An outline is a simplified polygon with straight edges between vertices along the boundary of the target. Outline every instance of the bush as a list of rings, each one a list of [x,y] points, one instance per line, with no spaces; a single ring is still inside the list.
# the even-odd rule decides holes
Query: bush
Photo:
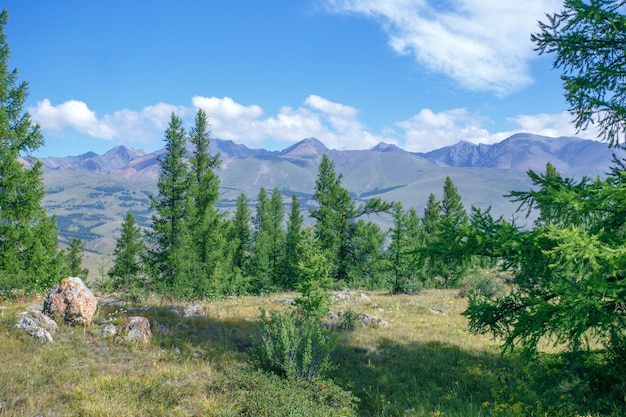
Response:
[[[323,376],[331,369],[330,355],[336,344],[336,336],[322,328],[320,319],[305,316],[294,310],[284,312],[270,311],[269,315],[262,309],[261,320],[261,334],[262,342],[259,347],[257,355],[263,367],[286,377],[291,380],[311,381],[318,377]]]
[[[494,299],[505,294],[506,291],[504,283],[496,276],[488,271],[482,270],[478,270],[467,276],[463,281],[460,288],[460,296],[467,296],[471,294],[482,296],[489,299]]]
[[[341,315],[341,319],[339,324],[339,328],[346,331],[354,331],[361,315],[349,308]]]
[[[238,415],[262,417],[281,417],[285,416],[300,417],[356,417],[356,398],[349,392],[344,390],[331,381],[327,380],[316,380],[308,382],[300,381],[289,381],[261,371],[240,370],[233,372],[229,371],[225,381],[226,389],[241,397],[236,401],[239,405]]]

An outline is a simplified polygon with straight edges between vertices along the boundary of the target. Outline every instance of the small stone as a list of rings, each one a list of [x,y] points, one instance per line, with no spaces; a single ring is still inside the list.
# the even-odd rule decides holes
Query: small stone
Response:
[[[126,319],[121,326],[121,332],[125,333],[124,341],[134,342],[147,343],[151,340],[152,336],[150,328],[150,324],[147,318],[140,316],[134,316]]]
[[[115,336],[117,333],[117,328],[114,324],[109,324],[102,329],[101,328],[100,335],[103,337]]]
[[[205,315],[205,310],[203,306],[196,304],[194,304],[189,306],[185,307],[184,312],[184,316],[185,318],[198,317],[204,317]]]

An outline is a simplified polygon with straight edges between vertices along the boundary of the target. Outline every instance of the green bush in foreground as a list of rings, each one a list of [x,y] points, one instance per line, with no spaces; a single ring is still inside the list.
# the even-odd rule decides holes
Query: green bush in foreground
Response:
[[[262,309],[261,322],[262,340],[258,355],[262,366],[279,374],[286,376],[288,380],[312,381],[318,377],[323,376],[331,369],[330,355],[336,343],[336,337],[332,337],[328,330],[322,328],[320,320],[304,317],[296,311],[279,312],[274,310],[269,312],[269,315]]]

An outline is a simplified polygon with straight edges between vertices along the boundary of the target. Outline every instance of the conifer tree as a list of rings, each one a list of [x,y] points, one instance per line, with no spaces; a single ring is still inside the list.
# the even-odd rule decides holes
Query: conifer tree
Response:
[[[69,246],[66,252],[66,259],[68,271],[69,275],[73,277],[78,277],[84,280],[86,279],[89,273],[88,269],[82,267],[82,256],[84,249],[84,245],[83,241],[79,238],[73,238],[70,242]]]
[[[419,219],[416,213],[415,209],[411,208],[408,212],[404,211],[401,203],[398,202],[394,204],[392,215],[394,222],[394,226],[389,230],[390,238],[390,243],[386,254],[393,275],[391,285],[392,293],[407,293],[412,292],[418,289],[417,275],[419,269],[417,265],[417,253],[420,242],[420,230]]]
[[[166,149],[166,155],[158,158],[161,170],[157,184],[159,195],[151,197],[151,207],[155,212],[152,217],[152,228],[147,235],[147,251],[150,267],[150,273],[157,288],[163,291],[172,292],[182,296],[187,295],[194,268],[198,265],[194,252],[189,250],[192,242],[189,234],[188,219],[190,207],[190,184],[187,164],[184,159],[186,138],[181,119],[172,113],[169,125],[165,133]]]
[[[265,188],[261,186],[257,199],[256,212],[253,221],[255,227],[253,240],[254,244],[250,265],[250,271],[252,290],[255,293],[267,292],[272,290],[272,253],[271,218],[272,216],[270,198]]]
[[[113,289],[128,288],[134,288],[140,286],[139,278],[142,271],[142,255],[144,251],[144,243],[141,234],[141,230],[137,225],[135,219],[130,210],[126,214],[125,218],[122,224],[120,235],[117,240],[116,247],[114,251],[114,266],[108,271],[108,275],[111,279]]]
[[[605,180],[571,179],[561,177],[552,166],[548,165],[545,174],[528,172],[533,184],[531,191],[513,191],[510,196],[524,208],[540,211],[538,220],[533,230],[524,230],[501,219],[494,221],[486,212],[473,224],[481,226],[472,232],[471,241],[477,251],[489,256],[499,255],[503,266],[513,273],[511,293],[492,298],[477,294],[471,297],[466,314],[470,321],[470,329],[476,332],[489,332],[504,341],[504,347],[510,349],[521,347],[527,353],[536,353],[540,342],[548,341],[568,346],[572,352],[579,355],[587,340],[604,343],[609,354],[593,364],[605,363],[601,389],[620,393],[614,400],[620,402],[624,381],[623,369],[626,362],[626,309],[624,305],[626,294],[626,173],[624,164],[617,161]],[[540,32],[531,36],[539,52],[555,54],[554,67],[562,68],[565,94],[577,127],[584,130],[590,122],[599,127],[600,138],[612,146],[623,145],[626,122],[625,96],[626,20],[624,0],[565,0],[562,11],[547,16],[547,22],[539,22]],[[589,357],[598,347],[587,344],[584,357]],[[567,363],[582,364],[581,356],[572,361],[571,354]],[[599,369],[578,374],[600,375]],[[584,381],[591,386],[598,379],[594,376],[591,381]]]
[[[336,175],[334,164],[327,155],[323,155],[315,185],[314,199],[318,202],[318,207],[311,210],[310,214],[312,218],[316,219],[315,232],[321,246],[333,267],[333,276],[338,280],[348,282],[351,276],[350,269],[363,270],[364,265],[356,265],[355,263],[373,261],[355,251],[360,250],[359,244],[364,242],[373,243],[379,238],[372,223],[362,227],[356,223],[361,216],[389,211],[391,205],[378,199],[371,199],[364,205],[357,206],[347,190],[341,186],[342,174]],[[364,239],[359,233],[365,233],[368,238]]]
[[[190,197],[192,201],[192,206],[189,215],[189,227],[198,263],[197,268],[199,272],[195,282],[196,290],[203,294],[220,292],[220,279],[228,280],[225,275],[230,260],[226,238],[226,225],[223,214],[215,206],[219,199],[219,190],[220,180],[215,171],[219,168],[220,160],[219,153],[211,157],[209,150],[210,144],[209,121],[205,112],[201,108],[196,115],[194,125],[190,132],[190,141],[193,147],[192,155],[190,159]]]
[[[28,95],[28,86],[26,82],[19,83],[17,69],[9,70],[10,50],[4,30],[8,20],[8,13],[5,9],[0,15],[0,237],[0,291],[13,289],[32,290],[43,290],[48,288],[61,277],[64,260],[58,249],[58,241],[55,219],[48,217],[42,203],[45,192],[41,162],[28,157],[45,143],[38,125],[33,125],[29,114],[22,111]]]
[[[295,192],[292,196],[292,200],[290,214],[287,220],[287,230],[285,238],[285,243],[283,275],[283,279],[282,290],[289,290],[294,289],[297,282],[298,271],[297,266],[301,255],[300,250],[300,241],[302,240],[304,219],[301,210],[301,205]]]
[[[247,274],[249,257],[252,245],[252,236],[251,227],[252,215],[249,206],[249,201],[245,193],[241,193],[238,198],[236,204],[236,210],[232,222],[230,239],[234,248],[233,251],[233,263],[236,268],[244,274]]]
[[[285,232],[283,228],[284,214],[284,206],[282,194],[276,186],[272,192],[270,199],[269,210],[270,215],[269,224],[270,246],[270,267],[273,286],[276,288],[281,288],[283,283],[283,272],[285,241]]]
[[[463,206],[462,199],[456,187],[449,176],[447,176],[443,188],[443,198],[441,204],[441,220],[440,227],[437,233],[436,245],[443,262],[440,272],[444,280],[444,286],[456,286],[467,270],[467,259],[460,248],[463,246],[469,219],[467,212]]]

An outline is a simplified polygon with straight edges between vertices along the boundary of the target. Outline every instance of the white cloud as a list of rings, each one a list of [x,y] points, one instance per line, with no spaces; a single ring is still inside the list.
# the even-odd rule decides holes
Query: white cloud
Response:
[[[472,113],[462,108],[438,112],[426,108],[408,119],[383,128],[379,133],[372,132],[361,122],[356,108],[315,95],[310,95],[296,108],[284,106],[274,115],[266,116],[259,105],[243,105],[228,97],[221,98],[196,96],[192,98],[192,105],[187,107],[161,103],[146,107],[139,111],[126,109],[107,114],[100,118],[83,102],[72,100],[53,106],[47,98],[29,110],[34,121],[40,124],[45,133],[58,133],[70,129],[97,139],[112,140],[131,146],[147,146],[153,150],[160,147],[172,112],[183,118],[189,128],[193,122],[193,115],[199,106],[206,110],[210,118],[212,137],[232,140],[253,147],[286,147],[306,137],[316,137],[332,149],[369,149],[382,141],[396,144],[407,150],[421,152],[455,144],[461,140],[477,143],[489,144],[498,142],[516,133],[529,133],[554,137],[576,135],[568,112],[556,114],[520,115],[507,119],[513,129],[491,133],[484,126],[495,123],[478,114]],[[595,136],[594,131],[585,131],[580,136],[590,138]]]
[[[519,115],[506,120],[518,127],[508,130],[503,130],[491,133],[482,125],[489,121],[477,115],[471,114],[464,109],[456,109],[435,113],[429,109],[424,109],[408,120],[395,123],[399,128],[403,129],[403,147],[408,150],[418,152],[424,152],[443,147],[453,145],[462,140],[474,143],[493,144],[501,141],[517,133],[526,133],[550,137],[575,136],[587,139],[595,139],[598,131],[591,129],[578,133],[571,122],[572,116],[567,112],[554,114]]]
[[[153,143],[162,138],[162,133],[166,128],[172,113],[182,116],[187,113],[187,108],[164,103],[160,103],[146,107],[139,112],[127,109],[120,110],[113,113],[105,115],[101,118],[82,101],[70,100],[55,106],[51,104],[50,99],[45,99],[37,103],[35,107],[28,109],[33,121],[39,124],[44,130],[58,134],[69,128],[83,134],[97,139],[123,141],[138,144],[146,144]]]
[[[57,106],[53,106],[47,98],[37,103],[35,109],[30,109],[31,116],[35,122],[40,124],[45,129],[60,131],[67,126],[71,126],[78,132],[103,139],[112,139],[116,134],[115,130],[110,126],[103,122],[98,120],[95,113],[83,102],[75,100],[68,101]]]
[[[212,119],[221,120],[230,120],[242,118],[247,119],[254,119],[261,116],[263,113],[262,109],[257,105],[245,106],[235,102],[231,97],[225,97],[221,99],[216,97],[206,97],[196,96],[192,98],[192,104],[196,107],[203,109]]]
[[[559,10],[561,0],[504,1],[500,0],[452,0],[445,2],[434,0],[326,0],[327,9],[335,13],[363,15],[379,22],[389,39],[390,46],[399,53],[413,55],[416,61],[432,71],[445,74],[471,90],[493,92],[499,95],[505,95],[522,88],[531,82],[528,67],[529,61],[536,56],[529,35],[537,30],[537,21],[545,18],[545,14]]]
[[[193,105],[204,109],[211,119],[213,135],[219,138],[245,142],[248,146],[263,146],[264,142],[271,140],[289,145],[306,137],[316,137],[332,148],[345,149],[360,149],[375,146],[382,139],[366,131],[358,119],[358,111],[350,106],[334,102],[316,95],[309,95],[301,106],[295,109],[288,106],[282,107],[275,116],[261,117],[264,111],[257,105],[244,106],[227,97],[221,99],[214,97],[194,97],[192,101]]]
[[[402,146],[407,150],[421,152],[455,144],[461,140],[477,143],[491,143],[496,140],[490,136],[488,131],[481,127],[481,118],[468,112],[464,109],[457,109],[436,113],[429,109],[424,109],[406,121],[398,122],[397,126],[404,129],[404,142]]]

